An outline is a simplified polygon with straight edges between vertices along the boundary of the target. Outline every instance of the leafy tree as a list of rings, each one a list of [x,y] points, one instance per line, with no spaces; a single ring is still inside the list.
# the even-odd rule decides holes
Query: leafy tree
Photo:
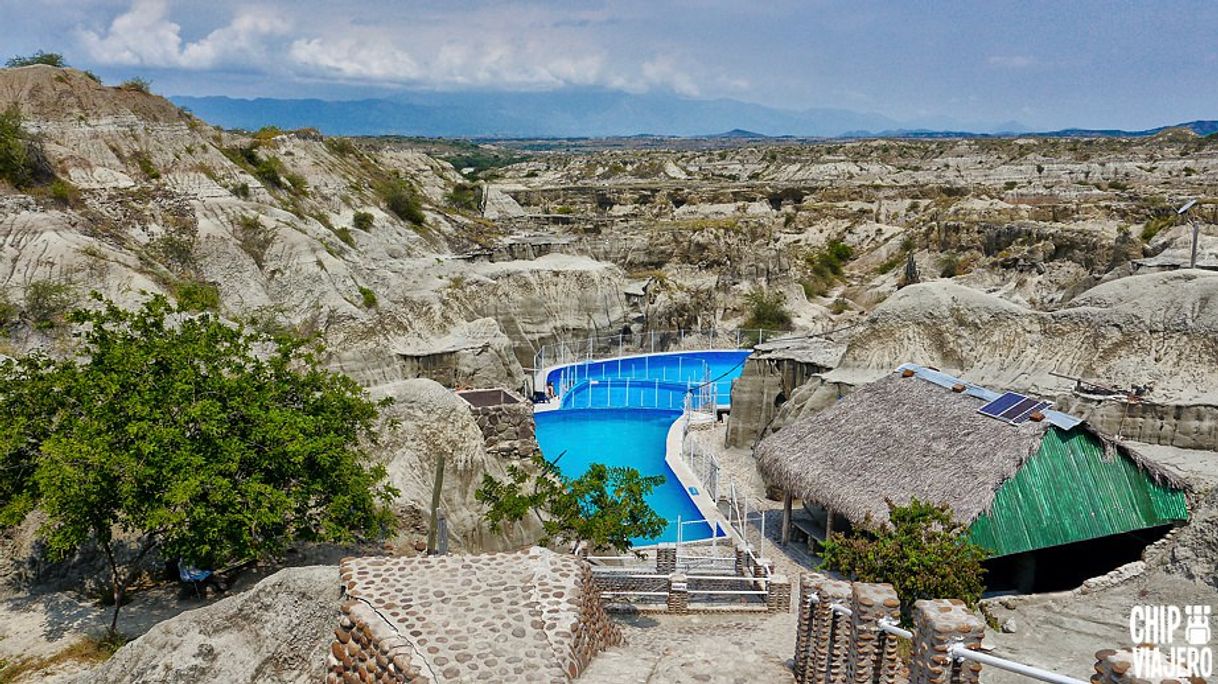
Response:
[[[621,552],[631,548],[631,539],[657,537],[667,524],[646,502],[646,496],[665,481],[664,475],[642,476],[635,468],[611,467],[595,463],[580,477],[572,479],[563,476],[554,464],[537,452],[531,460],[537,469],[537,476],[515,464],[507,466],[508,479],[501,481],[486,473],[475,494],[476,500],[488,506],[484,516],[493,531],[499,532],[504,524],[519,522],[532,512],[540,518],[546,537],[543,542],[569,544],[573,553],[585,542],[592,549],[610,548]]]
[[[56,67],[66,67],[67,65],[61,53],[45,52],[40,50],[32,54],[23,56],[19,55],[7,60],[5,66],[9,68],[22,67],[40,64]]]
[[[987,556],[985,550],[966,539],[966,527],[954,521],[951,509],[945,504],[936,505],[915,499],[902,507],[888,502],[890,525],[877,524],[870,516],[850,534],[831,538],[824,543],[821,565],[857,581],[892,584],[902,602],[902,614],[907,621],[915,600],[938,598],[959,598],[972,605],[979,599],[984,587],[982,580],[984,573],[981,563]]]
[[[57,361],[37,354],[0,366],[0,406],[7,416],[0,426],[0,525],[13,525],[36,507],[47,515],[42,532],[52,558],[65,558],[87,543],[95,545],[107,558],[114,609],[110,631],[115,631],[126,592],[149,552],[212,569],[237,560],[274,555],[294,541],[346,541],[388,533],[394,519],[385,504],[395,492],[383,483],[385,468],[366,464],[359,443],[370,435],[379,410],[352,380],[319,368],[313,350],[302,340],[285,336],[271,339],[229,325],[209,313],[194,318],[157,295],[136,311],[126,311],[96,295],[100,308],[70,312],[68,320],[78,326],[78,357]]]
[[[140,77],[133,77],[122,82],[118,87],[123,90],[133,91],[145,94],[150,94],[151,82],[147,79]]]

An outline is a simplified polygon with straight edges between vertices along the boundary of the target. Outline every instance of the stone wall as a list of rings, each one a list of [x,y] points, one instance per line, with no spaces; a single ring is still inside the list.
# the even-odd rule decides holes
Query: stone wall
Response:
[[[601,650],[621,643],[621,634],[602,608],[588,564],[581,559],[535,547],[523,552],[462,556],[345,558],[339,568],[346,597],[329,654],[327,682],[424,682],[523,681],[566,682],[577,677]]]
[[[504,403],[487,406],[471,406],[471,411],[479,428],[482,432],[488,453],[495,456],[512,459],[527,458],[539,448],[535,436],[535,426],[532,405],[513,393],[502,390],[514,399],[516,403]]]

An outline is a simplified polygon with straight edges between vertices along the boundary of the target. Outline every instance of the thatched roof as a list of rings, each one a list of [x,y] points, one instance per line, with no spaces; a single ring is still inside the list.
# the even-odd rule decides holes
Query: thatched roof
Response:
[[[886,498],[903,505],[913,498],[950,505],[959,521],[968,524],[990,508],[996,492],[1038,449],[1046,431],[1053,426],[1049,421],[1012,425],[977,413],[986,400],[968,393],[958,393],[920,377],[903,377],[898,372],[858,389],[823,411],[802,417],[761,441],[756,451],[759,468],[766,481],[803,500],[827,507],[857,523],[870,514],[878,521],[888,520]],[[1158,481],[1181,487],[1180,480],[1128,449],[1100,436],[1107,446],[1117,449]]]

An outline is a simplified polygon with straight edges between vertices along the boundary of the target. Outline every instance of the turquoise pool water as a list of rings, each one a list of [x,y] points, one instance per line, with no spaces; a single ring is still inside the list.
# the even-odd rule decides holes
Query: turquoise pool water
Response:
[[[546,378],[557,387],[575,382],[558,409],[535,414],[538,441],[545,457],[556,462],[563,475],[577,478],[593,463],[633,467],[645,475],[664,475],[667,480],[648,497],[649,504],[670,523],[658,538],[633,540],[637,546],[677,540],[676,520],[688,521],[700,520],[703,516],[665,461],[666,441],[670,426],[680,417],[685,395],[691,385],[718,378],[715,402],[721,406],[730,404],[730,382],[739,376],[749,351],[712,351],[632,357],[595,362],[553,371]],[[682,538],[692,540],[710,537],[713,529],[705,523],[683,525]]]

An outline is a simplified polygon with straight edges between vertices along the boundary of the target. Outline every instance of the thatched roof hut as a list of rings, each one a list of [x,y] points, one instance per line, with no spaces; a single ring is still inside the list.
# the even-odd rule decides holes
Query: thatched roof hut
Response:
[[[801,418],[760,442],[756,454],[763,478],[792,496],[822,506],[858,524],[870,515],[877,520],[887,520],[887,499],[902,505],[913,498],[949,505],[960,522],[971,526],[972,538],[998,556],[1166,524],[1187,517],[1182,480],[1120,443],[1096,433],[1079,419],[1046,409],[1033,420],[1015,424],[981,414],[977,410],[1000,394],[929,369],[907,364],[892,375],[858,389],[824,411]]]

